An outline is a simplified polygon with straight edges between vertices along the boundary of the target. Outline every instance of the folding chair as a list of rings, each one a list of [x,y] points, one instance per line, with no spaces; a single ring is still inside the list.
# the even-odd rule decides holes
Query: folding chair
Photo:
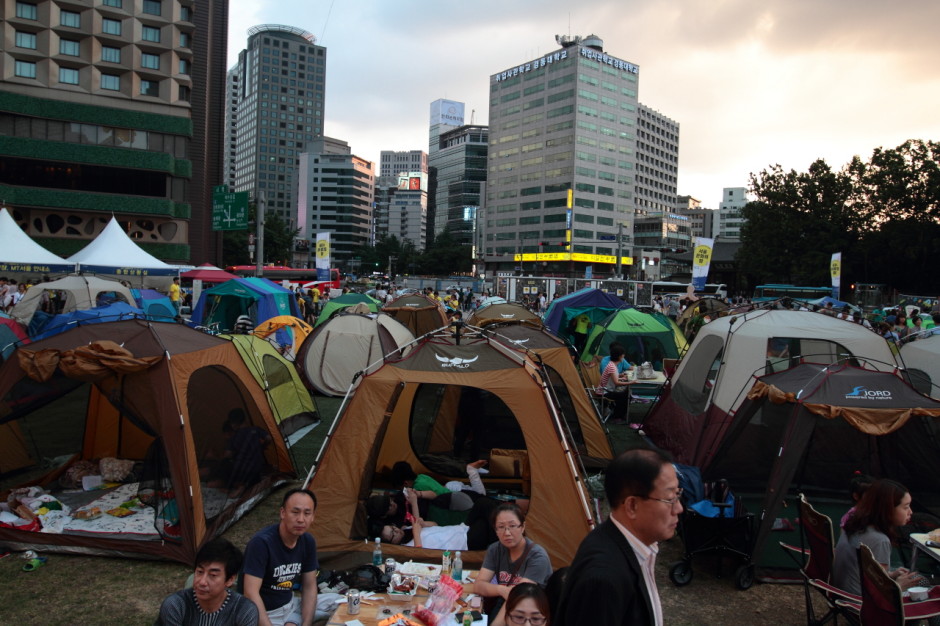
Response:
[[[925,619],[940,615],[940,599],[905,602],[900,586],[888,574],[882,565],[874,557],[868,546],[862,544],[858,552],[860,579],[862,591],[862,602],[860,612],[861,622],[866,626],[900,626],[908,621]]]
[[[804,495],[800,493],[800,525],[806,548],[797,547],[780,542],[781,546],[790,553],[797,552],[805,558],[800,570],[803,577],[807,620],[808,626],[818,626],[831,622],[835,624],[841,614],[853,623],[857,622],[858,607],[861,603],[861,598],[830,585],[835,545],[832,522],[829,517],[818,512],[809,504]],[[827,611],[823,616],[817,617],[811,589],[816,589],[826,601]]]

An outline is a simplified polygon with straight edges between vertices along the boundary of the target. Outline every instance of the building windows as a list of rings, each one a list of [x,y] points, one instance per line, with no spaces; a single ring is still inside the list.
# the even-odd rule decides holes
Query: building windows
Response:
[[[181,101],[186,101],[186,102],[190,101],[191,95],[191,91],[190,87],[180,85],[178,92],[178,99]]]
[[[144,41],[159,43],[161,40],[161,36],[160,29],[158,28],[147,26],[143,26],[141,36]]]
[[[146,53],[142,53],[141,58],[141,66],[148,69],[159,70],[160,68],[160,59],[159,55],[157,55]]]
[[[75,28],[80,28],[81,24],[80,14],[72,11],[60,10],[60,25]]]
[[[182,47],[187,48],[191,47],[191,35],[188,33],[180,33],[179,42],[179,46]]]
[[[179,74],[186,75],[190,75],[191,65],[191,61],[184,59],[179,59]]]
[[[184,7],[180,7],[180,19],[184,21],[192,21],[192,7],[182,6]]]
[[[159,97],[159,81],[147,80],[141,80],[140,87],[140,95],[150,96],[155,97]]]
[[[17,31],[15,35],[15,46],[20,48],[33,49],[35,50],[37,46],[37,39],[36,34]]]
[[[14,72],[16,77],[31,78],[36,78],[36,63],[17,60],[15,63],[15,68]]]
[[[120,36],[122,32],[122,25],[120,21],[106,18],[102,18],[102,31],[107,34]]]
[[[143,0],[143,13],[154,15],[161,15],[161,9],[162,9],[160,0]]]
[[[79,72],[77,69],[60,67],[59,70],[59,81],[60,83],[76,85],[79,83]]]
[[[120,76],[107,74],[101,74],[101,89],[109,90],[120,91]]]
[[[37,5],[35,4],[23,2],[16,2],[16,17],[24,19],[37,20],[38,16]]]
[[[117,8],[122,8],[123,0],[103,0],[102,5]]]
[[[101,51],[101,58],[102,62],[121,63],[121,52],[120,48],[106,46],[102,46]]]
[[[80,45],[78,41],[60,39],[59,46],[59,53],[63,55],[72,56],[76,57],[80,55]]]

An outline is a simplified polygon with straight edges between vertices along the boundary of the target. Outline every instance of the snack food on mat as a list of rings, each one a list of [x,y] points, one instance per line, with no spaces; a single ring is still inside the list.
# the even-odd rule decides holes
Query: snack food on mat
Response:
[[[107,513],[115,517],[122,518],[132,515],[136,512],[125,508],[118,507],[113,509],[108,510]]]
[[[100,517],[102,513],[99,507],[91,507],[89,508],[76,511],[73,515],[73,519],[86,520],[91,520]]]

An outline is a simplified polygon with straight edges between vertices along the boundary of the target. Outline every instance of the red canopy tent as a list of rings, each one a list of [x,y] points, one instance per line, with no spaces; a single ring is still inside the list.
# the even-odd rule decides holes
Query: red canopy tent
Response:
[[[204,282],[221,283],[238,277],[230,273],[208,263],[206,263],[191,270],[181,273],[180,276],[183,279],[196,280],[201,280]]]

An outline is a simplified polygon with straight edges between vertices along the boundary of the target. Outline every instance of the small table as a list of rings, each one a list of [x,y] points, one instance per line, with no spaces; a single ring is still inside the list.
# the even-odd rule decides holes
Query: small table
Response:
[[[940,562],[940,549],[933,547],[927,546],[926,543],[929,539],[928,533],[914,533],[910,535],[912,545],[912,551],[910,569],[914,571],[918,553],[923,552],[939,562]]]

